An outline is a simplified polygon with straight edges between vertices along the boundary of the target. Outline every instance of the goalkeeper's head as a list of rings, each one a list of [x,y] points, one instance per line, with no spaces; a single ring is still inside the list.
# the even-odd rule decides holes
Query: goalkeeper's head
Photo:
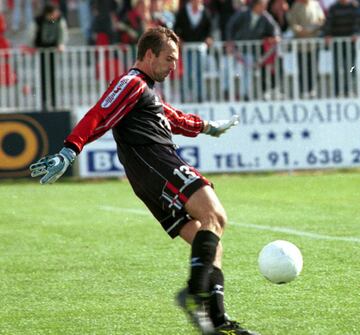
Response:
[[[144,72],[155,81],[162,82],[168,76],[170,72],[176,69],[176,64],[179,57],[179,45],[180,41],[178,36],[170,29],[163,27],[155,27],[147,30],[140,38],[138,43],[137,60],[135,66]]]

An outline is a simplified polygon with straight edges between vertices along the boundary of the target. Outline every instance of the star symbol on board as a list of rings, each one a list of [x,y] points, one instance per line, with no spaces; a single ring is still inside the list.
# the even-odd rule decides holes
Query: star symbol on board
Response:
[[[310,134],[309,130],[305,129],[301,132],[301,134],[302,138],[306,139],[310,138]]]
[[[252,140],[255,141],[259,141],[260,139],[260,134],[256,131],[252,133],[251,136]]]
[[[282,135],[284,135],[284,139],[288,140],[292,138],[293,134],[290,130],[288,130]]]
[[[268,140],[275,140],[276,138],[276,133],[275,133],[272,131],[271,130],[268,134]]]

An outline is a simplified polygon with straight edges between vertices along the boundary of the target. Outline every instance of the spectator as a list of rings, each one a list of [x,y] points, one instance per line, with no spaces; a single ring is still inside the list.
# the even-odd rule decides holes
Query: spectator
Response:
[[[350,76],[354,75],[354,73],[350,73],[350,69],[354,65],[355,53],[355,43],[360,31],[360,16],[358,4],[349,0],[339,0],[330,7],[325,23],[323,31],[325,38],[326,44],[330,46],[333,37],[351,37],[351,42],[344,40],[336,40],[334,44],[334,78],[335,94],[338,96],[347,96],[349,92],[349,82],[351,82]]]
[[[356,37],[359,33],[359,24],[358,3],[350,0],[339,0],[332,5],[329,9],[328,15],[325,23],[324,30],[324,35],[327,37],[347,37],[351,36]]]
[[[174,26],[174,30],[183,43],[195,42],[200,43],[205,43],[199,48],[195,49],[193,48],[187,49],[184,61],[185,72],[189,80],[187,83],[182,83],[187,85],[183,94],[185,96],[190,100],[194,100],[199,102],[203,100],[203,95],[202,85],[203,77],[202,64],[205,64],[206,58],[207,47],[211,46],[213,42],[212,31],[212,22],[210,13],[204,5],[203,0],[190,0],[177,13]],[[194,71],[196,81],[192,80]],[[196,97],[190,96],[194,93]]]
[[[93,20],[91,29],[92,33],[92,44],[104,45],[108,44],[112,44],[114,41],[114,32],[113,28],[116,21],[117,4],[115,0],[90,0],[90,5],[92,13]]]
[[[289,10],[289,5],[287,1],[288,0],[270,0],[268,6],[268,11],[273,17],[279,26],[280,29],[282,33],[286,32],[288,28],[288,25],[287,14]]]
[[[42,13],[40,16],[36,17],[31,27],[29,40],[32,41],[34,46],[42,49],[40,55],[41,77],[41,89],[43,109],[46,110],[53,109],[56,105],[56,62],[55,55],[56,51],[64,51],[67,38],[67,28],[66,21],[62,18],[61,13],[58,7],[51,4],[45,5]]]
[[[183,42],[204,42],[208,45],[212,45],[212,22],[210,14],[203,4],[203,0],[189,0],[184,7],[179,10],[176,16],[174,30],[179,36]]]
[[[164,0],[151,0],[151,10],[152,21],[159,25],[166,27],[170,29],[173,29],[174,24],[175,20],[175,16],[174,13],[169,10],[165,9],[164,2]]]
[[[296,38],[310,38],[318,36],[325,21],[325,16],[323,11],[318,1],[316,0],[297,0],[291,8],[288,14],[288,18],[291,30],[292,30]]]
[[[33,41],[34,46],[38,48],[56,48],[61,51],[63,51],[68,37],[67,25],[65,21],[62,17],[59,9],[56,5],[50,4],[44,5],[43,11],[41,15],[35,18],[30,29],[30,40]]]
[[[49,1],[45,1],[45,4],[50,2],[58,7],[61,13],[63,18],[67,21],[68,17],[68,7],[67,0],[51,0]]]
[[[268,0],[255,0],[250,4],[250,8],[245,11],[237,11],[231,18],[227,26],[227,41],[256,40],[261,40],[267,37],[272,37],[279,36],[279,27],[274,19],[266,10],[268,4]]]
[[[128,10],[123,16],[118,18],[118,22],[116,24],[117,31],[119,35],[119,39],[121,43],[135,45],[142,34],[146,29],[151,27],[155,25],[155,24],[152,20],[150,9],[150,0],[132,0],[131,5],[132,9]]]
[[[133,0],[115,0],[117,4],[116,21],[116,23],[118,22],[119,18],[123,18],[132,8],[133,2]],[[115,26],[115,31],[116,29],[116,25]]]
[[[220,32],[220,37],[222,41],[226,41],[226,25],[228,22],[230,18],[235,12],[236,11],[233,0],[212,0],[211,2],[211,6],[212,10],[216,16],[218,21],[218,25]]]
[[[227,40],[228,52],[235,55],[237,59],[241,62],[242,74],[240,77],[244,84],[240,86],[240,97],[247,100],[253,97],[254,92],[251,90],[253,86],[253,76],[256,68],[261,68],[262,90],[271,90],[275,87],[274,67],[274,57],[276,50],[276,45],[280,36],[280,30],[278,25],[271,15],[266,10],[268,4],[268,0],[253,0],[248,10],[244,11],[237,11],[231,18],[227,26]],[[262,40],[263,48],[252,46],[250,47],[246,45],[240,50],[236,50],[234,41],[248,41],[250,40]],[[261,92],[257,92],[257,95],[262,96]],[[270,78],[270,88],[268,83]]]
[[[180,6],[179,5],[180,0],[164,0],[164,9],[171,12],[175,15],[179,10]]]
[[[325,15],[318,1],[316,0],[297,0],[292,7],[289,12],[288,18],[291,30],[296,38],[313,38],[318,36],[325,21]],[[315,87],[317,72],[317,47],[314,41],[310,41],[300,44],[298,47],[298,65],[299,71],[300,91],[303,95],[303,97],[316,97]]]

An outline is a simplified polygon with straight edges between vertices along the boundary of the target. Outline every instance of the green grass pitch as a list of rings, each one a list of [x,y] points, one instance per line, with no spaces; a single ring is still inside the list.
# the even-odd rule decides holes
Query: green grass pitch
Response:
[[[184,286],[188,272],[189,247],[180,239],[170,240],[134,195],[127,181],[113,180],[93,182],[70,182],[63,180],[52,186],[42,186],[35,182],[1,182],[0,188],[0,334],[13,335],[41,334],[78,335],[90,334],[103,335],[119,334],[124,335],[193,335],[197,334],[174,303],[175,292]],[[210,176],[216,190],[228,213],[229,223],[223,238],[224,248],[223,266],[226,279],[225,295],[228,313],[244,325],[264,335],[360,335],[360,173],[304,174],[300,175]],[[274,285],[262,278],[257,269],[257,255],[264,244],[276,239],[284,239],[295,243],[303,253],[304,267],[300,277],[287,285]]]

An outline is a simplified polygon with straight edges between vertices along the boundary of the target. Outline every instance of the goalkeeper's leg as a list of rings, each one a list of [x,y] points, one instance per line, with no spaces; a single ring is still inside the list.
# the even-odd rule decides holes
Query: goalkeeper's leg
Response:
[[[182,303],[194,322],[201,330],[205,334],[213,333],[214,326],[209,317],[208,311],[211,304],[211,295],[212,289],[210,286],[212,274],[214,273],[214,262],[218,270],[221,266],[221,244],[219,243],[226,221],[226,214],[221,204],[212,188],[208,186],[204,186],[195,192],[188,200],[185,205],[186,210],[194,220],[187,223],[180,232],[180,236],[191,244],[191,255],[190,276],[185,299],[183,299],[185,293],[183,291],[178,298],[180,306]]]
[[[226,215],[221,205],[214,192],[209,186],[205,186],[193,194],[185,205],[188,212],[195,220],[189,221],[180,231],[180,236],[186,241],[192,245],[190,277],[187,288],[179,292],[177,299],[180,306],[184,308],[203,334],[220,334],[249,335],[256,335],[256,334],[240,326],[238,322],[229,319],[225,313],[224,304],[224,277],[221,270],[222,260],[222,246],[219,239],[223,232],[226,221]],[[192,198],[196,200],[188,206]]]
[[[222,256],[223,250],[222,246],[221,241],[217,244],[216,254],[213,263],[209,278],[209,292],[210,296],[208,302],[208,314],[212,322],[214,327],[216,327],[224,323],[226,319],[225,315],[224,300],[224,277],[222,271]],[[180,236],[187,242],[191,245],[193,241],[195,236],[199,230],[201,226],[200,221],[194,220],[189,222],[180,232]],[[190,290],[187,288],[181,292],[182,298],[180,296],[179,299],[184,299],[184,295]]]

